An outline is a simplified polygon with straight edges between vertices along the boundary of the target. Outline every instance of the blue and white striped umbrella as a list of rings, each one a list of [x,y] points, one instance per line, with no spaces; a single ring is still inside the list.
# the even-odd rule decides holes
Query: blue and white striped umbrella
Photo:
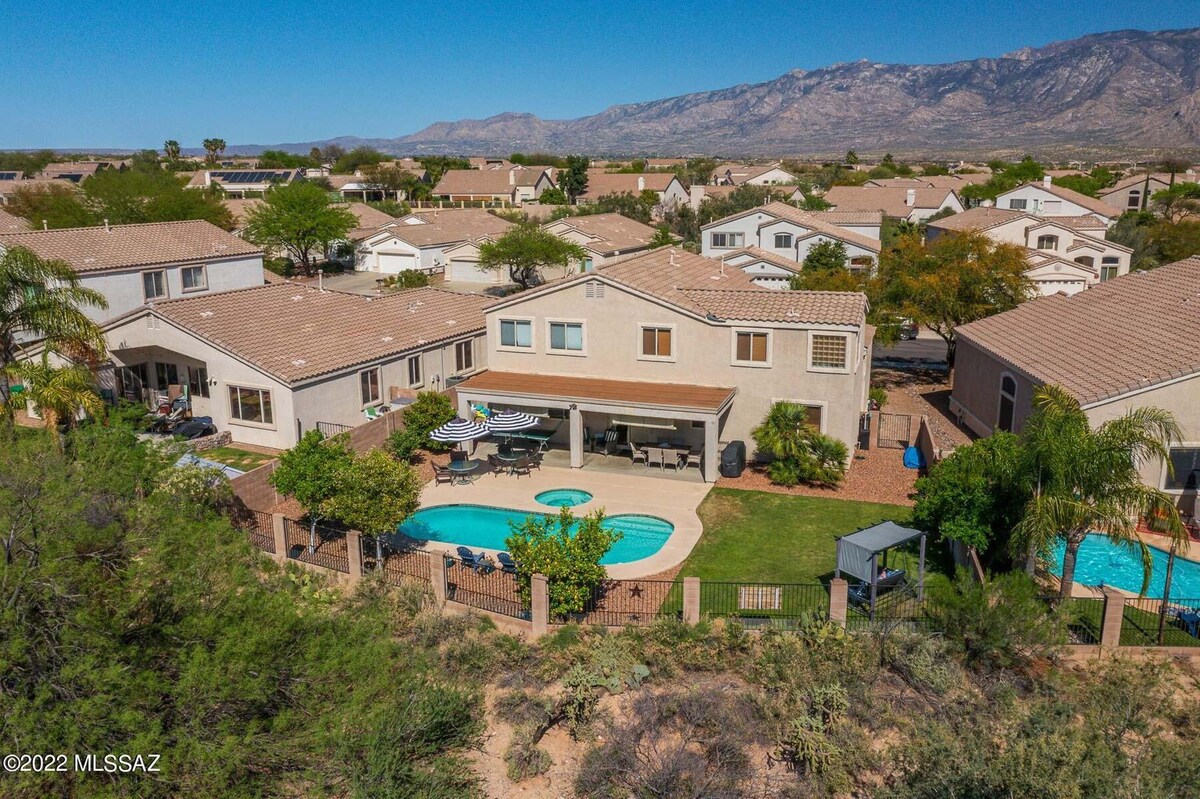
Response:
[[[470,440],[489,435],[490,431],[483,425],[477,422],[465,420],[461,418],[456,418],[441,426],[430,433],[430,438],[436,441],[450,443]]]
[[[512,410],[505,410],[488,418],[485,423],[486,427],[493,432],[514,432],[537,426],[540,422],[539,418],[529,414]]]

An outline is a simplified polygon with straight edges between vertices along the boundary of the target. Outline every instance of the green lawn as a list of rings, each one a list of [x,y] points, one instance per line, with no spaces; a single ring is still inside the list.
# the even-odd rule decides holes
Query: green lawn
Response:
[[[196,454],[200,457],[227,465],[243,471],[250,471],[272,460],[274,456],[240,449],[235,447],[227,446],[202,451]]]
[[[781,583],[806,583],[827,582],[835,568],[835,538],[883,520],[905,523],[910,517],[910,508],[895,505],[778,494],[717,487],[713,489],[697,511],[705,528],[703,535],[684,564],[679,574],[714,581]],[[916,573],[915,558],[910,573]]]

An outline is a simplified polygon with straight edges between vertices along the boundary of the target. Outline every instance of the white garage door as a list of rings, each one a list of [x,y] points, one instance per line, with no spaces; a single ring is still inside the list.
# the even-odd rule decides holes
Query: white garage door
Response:
[[[379,272],[386,274],[396,274],[404,270],[417,268],[418,264],[417,256],[405,254],[392,254],[378,253]]]
[[[476,262],[467,260],[451,260],[448,269],[448,279],[452,281],[483,283],[495,283],[498,272],[480,270]]]

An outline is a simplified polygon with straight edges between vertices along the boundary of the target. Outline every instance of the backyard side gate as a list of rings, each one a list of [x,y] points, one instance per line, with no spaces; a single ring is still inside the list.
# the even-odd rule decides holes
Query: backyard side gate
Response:
[[[908,414],[899,414],[878,412],[877,445],[882,448],[892,448],[905,449],[913,440],[911,433],[913,417]]]

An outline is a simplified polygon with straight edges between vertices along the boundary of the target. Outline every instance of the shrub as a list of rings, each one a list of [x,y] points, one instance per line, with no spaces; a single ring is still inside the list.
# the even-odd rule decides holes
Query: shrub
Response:
[[[531,777],[540,775],[548,771],[553,763],[551,756],[533,741],[529,731],[523,729],[514,732],[514,736],[505,752],[504,758],[507,766],[507,775],[513,782],[519,782]]]
[[[264,260],[264,265],[267,270],[284,277],[292,277],[295,273],[295,266],[293,260],[284,256],[277,258],[268,258]]]
[[[532,574],[542,574],[548,578],[550,615],[559,616],[582,612],[593,591],[606,578],[606,570],[599,562],[623,534],[605,526],[603,509],[597,510],[577,521],[570,508],[563,507],[558,516],[530,515],[519,526],[515,525],[505,544],[517,565],[518,589],[524,599],[529,600]]]
[[[876,408],[881,409],[887,404],[888,396],[886,389],[878,386],[874,386],[869,389],[869,398],[874,404]]]
[[[434,441],[429,436],[430,432],[455,418],[455,411],[448,397],[440,393],[431,391],[419,392],[417,399],[403,410],[404,429],[396,431],[388,437],[387,447],[394,456],[402,460],[406,460],[412,457],[416,450],[422,448],[433,451],[445,451],[453,448],[453,444]]]
[[[962,672],[951,657],[946,642],[942,639],[920,634],[902,634],[896,637],[890,660],[891,667],[912,687],[938,695],[946,695],[962,682]]]
[[[810,420],[807,407],[792,402],[778,402],[773,405],[761,424],[751,432],[759,451],[773,459],[767,473],[773,481],[782,485],[791,486],[801,482],[832,486],[838,485],[845,473],[849,450],[843,442],[820,433]]]
[[[430,283],[429,275],[424,272],[414,269],[412,270],[404,270],[386,279],[384,285],[388,287],[401,289],[427,287]]]

